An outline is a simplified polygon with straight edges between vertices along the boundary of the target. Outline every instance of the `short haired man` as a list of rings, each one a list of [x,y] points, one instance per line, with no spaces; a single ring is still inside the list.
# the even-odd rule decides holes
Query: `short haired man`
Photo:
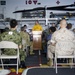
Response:
[[[14,19],[13,18],[10,22],[10,30],[8,32],[4,32],[1,36],[1,41],[10,41],[14,42],[19,45],[20,51],[21,61],[25,61],[25,53],[24,53],[22,49],[21,51],[21,44],[22,46],[21,42],[22,44],[22,39],[18,32],[16,31],[17,25],[17,21]],[[14,55],[17,54],[16,50],[12,49],[14,50],[7,49],[9,50],[4,50],[4,54],[10,55]]]
[[[71,42],[72,42],[72,44],[75,38],[73,32],[69,30],[66,28],[67,24],[66,20],[64,19],[63,18],[60,22],[60,30],[55,31],[52,36],[51,41],[51,42],[54,47],[56,43],[61,41],[62,42],[68,42],[66,41]],[[72,54],[74,50],[73,49],[67,50],[69,51],[62,50],[61,51],[59,47],[58,47],[56,52],[61,55],[71,55]],[[51,56],[50,58],[51,60],[53,56]],[[71,48],[70,46],[73,46],[71,45],[68,46]],[[62,46],[62,48],[63,48],[63,47]]]

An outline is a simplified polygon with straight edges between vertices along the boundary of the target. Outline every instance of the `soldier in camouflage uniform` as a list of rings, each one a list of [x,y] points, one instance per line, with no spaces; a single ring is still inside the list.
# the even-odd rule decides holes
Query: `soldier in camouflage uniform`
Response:
[[[24,27],[24,32],[25,32],[25,34],[28,38],[29,39],[28,43],[29,45],[28,45],[30,50],[30,55],[35,54],[33,52],[32,30],[30,30],[30,32],[27,30],[27,25],[22,26]],[[28,32],[28,33],[27,33]],[[28,33],[29,33],[29,34]],[[26,38],[26,37],[25,37]]]
[[[22,61],[25,61],[25,54],[21,47],[22,47],[21,44],[22,46],[21,42],[22,44],[22,39],[18,32],[16,31],[17,25],[17,21],[14,19],[13,18],[10,22],[10,27],[11,29],[7,32],[3,32],[5,33],[1,34],[1,41],[10,41],[14,42],[19,45],[20,51],[20,58],[21,56],[20,60]],[[13,55],[17,54],[16,50],[12,49],[14,50],[7,49],[9,50],[4,50],[4,54]]]
[[[21,27],[21,30],[20,35],[22,38],[22,40],[23,50],[27,49],[28,46],[30,46],[30,41],[29,34],[28,33],[24,31],[24,27]],[[26,53],[26,55],[27,55],[27,54]]]
[[[33,39],[32,30],[31,28],[29,33],[30,37],[30,55],[36,54],[33,52]]]
[[[69,56],[69,55],[72,55],[75,49],[74,47],[75,36],[74,36],[73,32],[67,29],[66,26],[67,26],[67,23],[65,19],[63,19],[60,21],[60,29],[54,32],[52,35],[50,43],[48,43],[52,45],[52,47],[50,46],[49,47],[51,47],[51,48],[47,48],[51,50],[49,51],[50,64],[53,65],[53,53],[55,53],[55,50],[57,54],[62,56],[62,55],[68,55]],[[57,43],[60,43],[60,46],[58,46],[56,47],[56,45]],[[62,44],[65,44],[66,41],[66,45],[64,46],[64,45],[61,45],[61,42],[63,42]],[[67,44],[69,45],[67,46]],[[70,63],[72,63],[70,62]],[[54,46],[54,47],[53,47]]]

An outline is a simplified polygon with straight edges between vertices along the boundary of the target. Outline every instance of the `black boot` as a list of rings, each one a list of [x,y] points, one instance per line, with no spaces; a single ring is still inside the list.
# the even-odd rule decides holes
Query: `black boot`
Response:
[[[21,63],[20,67],[22,68],[26,68],[25,61],[21,61]]]

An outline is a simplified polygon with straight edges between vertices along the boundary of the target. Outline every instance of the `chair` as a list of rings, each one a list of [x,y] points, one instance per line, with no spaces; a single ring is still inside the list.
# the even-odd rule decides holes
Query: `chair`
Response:
[[[74,49],[75,51],[74,44],[73,42],[60,42],[62,41],[56,43],[55,56],[55,60],[54,61],[55,65],[56,73],[58,73],[57,69],[58,67],[57,59],[60,58],[68,58],[72,59],[72,61],[65,64],[67,64],[71,66],[71,68],[73,64],[74,66],[73,60],[75,57],[75,53]],[[59,64],[61,64],[60,62]]]
[[[1,41],[0,44],[0,48],[1,50],[4,49],[8,49],[12,50],[13,49],[17,50],[17,54],[15,55],[6,55],[2,53],[0,53],[1,64],[0,65],[2,65],[2,68],[4,68],[4,65],[16,65],[17,67],[16,71],[17,69],[17,75],[18,73],[18,65],[19,67],[18,62],[20,64],[19,54],[19,50],[18,45],[13,42],[7,41]],[[1,59],[17,59],[17,64],[3,64],[3,60]],[[0,52],[1,52],[2,51],[0,51]]]

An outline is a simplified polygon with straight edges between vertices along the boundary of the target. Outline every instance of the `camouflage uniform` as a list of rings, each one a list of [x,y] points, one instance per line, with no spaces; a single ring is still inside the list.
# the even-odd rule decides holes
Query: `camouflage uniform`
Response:
[[[73,32],[69,30],[66,28],[61,28],[61,29],[53,33],[51,40],[52,41],[56,43],[59,42],[73,42],[71,43],[70,43],[69,47],[71,48],[72,45],[73,47],[73,43],[75,39]],[[62,50],[60,50],[60,46],[58,46],[57,50],[55,49],[58,54],[63,55],[61,54],[65,55],[69,55],[73,53],[73,49],[68,49],[68,51],[64,50],[63,51],[64,47],[62,46]],[[50,59],[52,57],[50,53]],[[66,50],[67,48],[67,46],[65,46]],[[55,47],[55,46],[54,45],[54,47]]]
[[[3,32],[5,33],[1,34],[1,41],[12,41],[19,45],[20,47],[22,40],[22,39],[18,32],[15,30],[10,30],[7,32]],[[12,49],[14,50],[7,49],[9,50],[4,50],[4,54],[13,55],[17,54],[16,50]],[[24,54],[23,50],[20,49],[20,51],[21,61],[25,61],[25,52]]]
[[[20,35],[22,38],[22,42],[23,50],[25,50],[26,49],[25,53],[26,57],[29,53],[28,45],[29,47],[30,45],[30,41],[29,34],[26,32],[22,31],[21,30]]]
[[[0,34],[0,41],[1,39],[1,32]]]
[[[34,54],[33,51],[33,41],[30,41],[30,54]]]
[[[33,37],[32,32],[28,35],[30,35],[30,53],[31,55],[34,54],[33,51]]]
[[[57,54],[60,55],[71,55],[73,53],[74,49],[74,43],[73,42],[75,38],[73,33],[71,32],[73,31],[71,31],[66,28],[60,28],[62,29],[58,30],[53,33],[50,41],[48,41],[48,44],[50,44],[48,47],[48,57],[50,58],[49,63],[52,67],[53,63],[53,59],[52,61],[53,57],[53,54],[55,54],[55,50]],[[51,43],[55,44],[57,45],[52,45]],[[57,44],[60,43],[60,45]]]
[[[29,36],[27,32],[22,31],[21,30],[20,35],[22,38],[23,39],[24,39],[26,43],[24,45],[24,47],[29,46],[30,46],[30,40]]]

